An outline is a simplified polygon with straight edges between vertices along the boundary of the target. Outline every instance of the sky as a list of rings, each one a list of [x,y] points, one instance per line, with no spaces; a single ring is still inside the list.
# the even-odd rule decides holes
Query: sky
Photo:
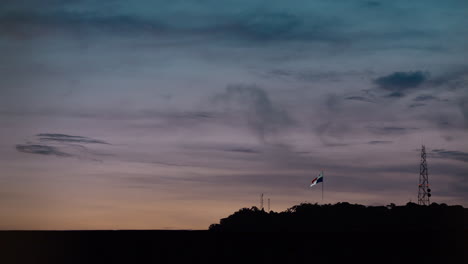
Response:
[[[261,193],[270,200],[271,210],[282,211],[301,202],[321,203],[321,186],[309,187],[311,180],[324,170],[325,203],[347,202],[371,205],[404,204],[417,201],[421,144],[426,146],[430,185],[432,190],[431,202],[468,205],[468,6],[465,0],[366,1],[362,0],[250,0],[64,1],[2,0],[0,10],[0,229],[204,229],[241,208],[259,206]]]

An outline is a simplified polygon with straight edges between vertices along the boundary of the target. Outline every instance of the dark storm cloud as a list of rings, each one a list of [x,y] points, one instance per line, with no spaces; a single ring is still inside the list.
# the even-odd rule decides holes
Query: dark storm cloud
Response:
[[[428,73],[423,72],[419,71],[412,72],[395,72],[389,75],[380,77],[374,80],[374,83],[378,85],[379,88],[392,92],[387,96],[394,97],[401,97],[405,96],[405,93],[419,87],[422,84],[428,79]]]
[[[238,84],[236,85],[229,85],[224,93],[220,94],[215,97],[215,102],[222,102],[224,107],[226,107],[229,111],[230,104],[234,104],[235,108],[239,109],[244,112],[250,126],[263,140],[266,135],[289,127],[295,124],[295,123],[287,111],[272,102],[268,93],[264,90],[254,85],[246,85]]]
[[[44,155],[52,155],[62,157],[69,157],[73,155],[63,152],[59,150],[55,147],[45,145],[27,144],[25,145],[16,145],[16,147],[17,151],[25,153],[37,154]]]
[[[392,141],[370,141],[367,143],[373,145],[380,144],[390,144],[394,142]]]
[[[466,162],[468,162],[468,152],[456,151],[447,150],[443,149],[435,149],[430,152],[430,154],[431,156],[436,158],[449,159],[461,161]]]
[[[35,135],[39,138],[40,141],[53,141],[57,142],[74,143],[81,143],[100,144],[110,144],[104,141],[80,136],[74,136],[62,134],[54,134],[44,133],[42,134]]]

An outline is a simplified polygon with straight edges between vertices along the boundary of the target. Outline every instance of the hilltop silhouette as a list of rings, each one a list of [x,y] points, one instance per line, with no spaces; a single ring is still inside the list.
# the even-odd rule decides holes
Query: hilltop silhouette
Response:
[[[0,263],[121,263],[243,263],[247,262],[260,263],[434,263],[465,263],[468,258],[466,247],[468,241],[467,210],[461,206],[451,206],[433,203],[429,206],[420,206],[412,203],[402,206],[367,206],[345,203],[322,205],[304,203],[292,207],[282,212],[266,212],[255,207],[242,209],[210,226],[209,230],[197,231],[127,230],[113,231],[109,230],[79,231],[8,231],[0,232],[0,245],[2,249]],[[276,231],[274,232],[247,232],[249,231]]]
[[[282,212],[266,212],[255,207],[241,209],[226,218],[221,219],[219,224],[212,224],[208,229],[212,231],[263,231],[324,232],[359,231],[408,231],[415,230],[452,231],[468,229],[468,209],[458,205],[452,206],[434,203],[428,206],[420,206],[414,203],[409,203],[403,206],[397,206],[393,204],[386,206],[367,206],[343,202],[343,203],[320,205],[316,204],[304,203],[294,206]]]

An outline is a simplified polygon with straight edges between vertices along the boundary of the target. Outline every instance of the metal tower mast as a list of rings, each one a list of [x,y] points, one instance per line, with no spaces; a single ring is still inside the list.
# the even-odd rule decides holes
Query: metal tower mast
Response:
[[[268,198],[268,212],[270,212],[270,198]]]
[[[425,147],[426,146],[422,145],[421,155],[420,174],[419,181],[418,202],[419,205],[428,205],[430,204],[431,190],[429,187],[428,175],[428,171],[426,159],[426,152]]]
[[[263,210],[264,209],[263,202],[263,194],[262,192],[260,199],[260,209]]]

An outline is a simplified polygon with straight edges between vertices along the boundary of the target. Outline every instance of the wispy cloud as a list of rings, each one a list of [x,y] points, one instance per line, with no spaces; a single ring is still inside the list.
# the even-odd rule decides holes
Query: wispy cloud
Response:
[[[247,148],[231,148],[223,150],[229,152],[235,152],[246,153],[257,154],[262,152],[260,151],[255,149]]]
[[[151,11],[145,15],[133,10],[134,6],[128,6],[123,0],[109,8],[109,3],[104,2],[99,4],[75,3],[75,6],[70,6],[65,3],[54,3],[55,8],[51,11],[47,10],[40,10],[32,4],[30,8],[16,8],[19,6],[12,5],[4,12],[0,14],[0,28],[5,30],[10,35],[25,34],[29,36],[35,36],[38,31],[89,32],[96,30],[108,33],[133,34],[138,33],[156,33],[160,36],[189,35],[197,35],[206,36],[215,35],[230,39],[235,39],[252,42],[257,42],[291,40],[303,40],[335,42],[343,39],[337,31],[340,24],[337,19],[326,19],[318,14],[314,16],[306,16],[280,10],[271,10],[264,8],[255,8],[255,12],[249,8],[259,4],[257,0],[248,5],[246,2],[237,4],[236,9],[241,8],[242,12],[233,12],[228,8],[211,1],[197,3],[195,9],[193,4],[177,4],[168,2],[160,3],[156,1],[146,4],[148,10],[157,10],[157,6],[164,6],[165,12]],[[183,22],[179,18],[180,13],[186,14]]]
[[[446,159],[458,160],[459,161],[468,162],[468,152],[457,151],[442,149],[435,149],[430,152],[430,153],[432,157]]]
[[[372,132],[378,134],[397,134],[408,133],[406,132],[417,130],[418,128],[407,127],[389,126],[368,126],[367,128]]]
[[[295,124],[294,121],[286,110],[275,104],[271,100],[269,94],[265,90],[254,85],[249,85],[238,84],[234,85],[230,85],[226,88],[225,92],[217,95],[214,99],[215,103],[221,103],[226,110],[231,111],[240,111],[244,113],[249,125],[263,141],[267,135],[268,135],[289,127]]]
[[[425,95],[420,95],[414,98],[413,101],[417,101],[418,102],[423,101],[438,100],[438,98],[432,95],[423,94]]]
[[[82,144],[100,144],[111,145],[104,141],[81,136],[75,136],[63,134],[49,133],[36,134],[36,139],[31,140],[40,142],[42,143],[38,143],[16,144],[16,150],[25,153],[45,155],[52,155],[62,157],[73,157],[98,160],[92,156],[98,155]],[[100,154],[97,156],[110,156],[107,154]],[[42,142],[49,142],[49,144],[43,144]]]
[[[449,70],[443,73],[438,76],[436,76],[431,80],[430,81],[431,84],[435,86],[440,86],[452,91],[455,90],[462,89],[466,87],[468,83],[468,66],[464,65],[463,66],[459,66]]]
[[[63,134],[54,134],[45,133],[36,135],[39,139],[41,141],[49,141],[60,142],[79,143],[100,144],[109,144],[107,142],[86,137],[78,136],[74,136]]]
[[[55,147],[45,145],[29,144],[22,145],[18,144],[17,146],[16,144],[16,149],[20,152],[33,154],[48,155],[52,155],[62,157],[71,157],[72,155],[61,151],[59,150]]]
[[[407,107],[412,108],[421,107],[426,105],[427,104],[419,103],[413,103],[415,104],[411,104]]]
[[[352,100],[366,102],[370,103],[374,103],[374,101],[366,97],[360,96],[349,96],[344,98],[346,100]]]
[[[459,102],[459,106],[465,120],[465,123],[467,127],[468,125],[468,97],[463,97]]]
[[[390,144],[394,142],[392,141],[370,141],[367,143],[373,145],[380,144]]]

